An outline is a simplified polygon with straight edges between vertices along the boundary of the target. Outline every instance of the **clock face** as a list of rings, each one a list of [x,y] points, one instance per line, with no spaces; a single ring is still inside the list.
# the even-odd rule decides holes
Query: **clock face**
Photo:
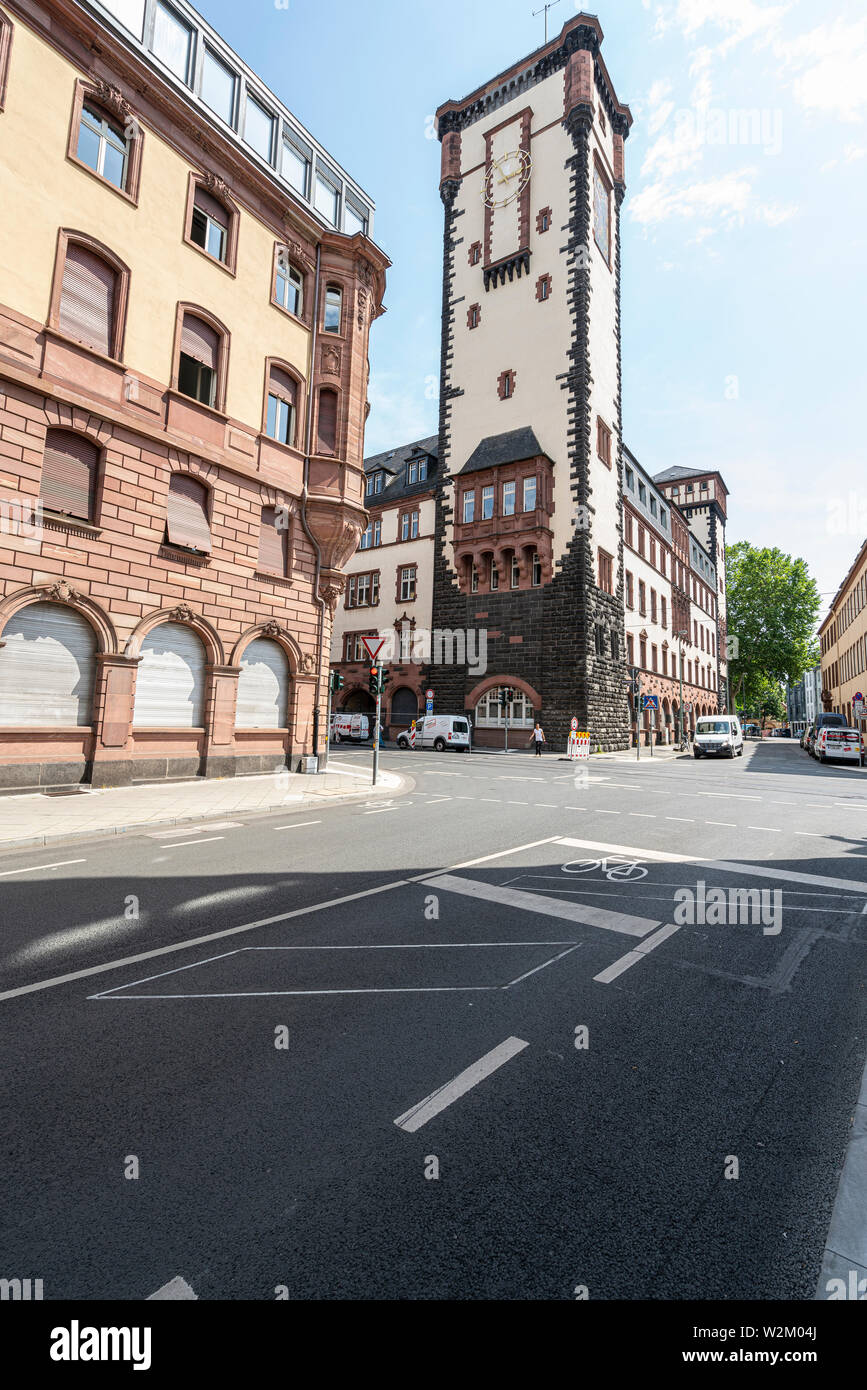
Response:
[[[491,162],[486,172],[482,192],[483,199],[490,208],[504,207],[516,199],[527,185],[530,176],[531,160],[529,153],[522,150],[514,150],[506,153]]]

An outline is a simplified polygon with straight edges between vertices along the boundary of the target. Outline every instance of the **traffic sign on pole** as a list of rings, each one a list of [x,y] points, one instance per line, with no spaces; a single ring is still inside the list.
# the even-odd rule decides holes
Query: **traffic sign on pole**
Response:
[[[367,652],[371,662],[377,662],[379,654],[385,644],[386,639],[378,636],[362,636],[361,640]]]

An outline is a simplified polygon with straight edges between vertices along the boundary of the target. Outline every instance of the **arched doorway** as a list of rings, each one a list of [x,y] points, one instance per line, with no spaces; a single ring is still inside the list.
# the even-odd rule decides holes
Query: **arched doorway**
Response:
[[[398,728],[407,728],[418,715],[418,698],[416,692],[408,687],[399,687],[394,693],[391,701],[389,725]]]
[[[201,728],[204,722],[205,648],[193,629],[181,623],[167,622],[154,627],[143,639],[140,650],[141,661],[137,669],[133,726],[140,728],[173,728],[178,729]]]
[[[353,691],[348,695],[342,708],[344,712],[352,713],[357,712],[367,714],[375,714],[376,702],[370,693],[359,688]]]
[[[288,727],[289,688],[290,682],[288,659],[279,643],[269,638],[260,638],[249,643],[241,656],[237,698],[236,725],[237,729],[284,729]]]

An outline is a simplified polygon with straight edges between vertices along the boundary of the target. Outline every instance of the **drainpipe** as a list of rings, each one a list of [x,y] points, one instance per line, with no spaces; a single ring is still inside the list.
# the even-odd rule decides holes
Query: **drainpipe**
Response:
[[[321,553],[319,545],[309,528],[306,514],[312,445],[313,401],[320,293],[321,245],[317,243],[311,349],[311,363],[308,394],[301,518],[302,527],[314,550],[315,558],[315,571],[313,585],[313,595],[319,606],[317,651],[318,655],[316,693],[313,717],[313,756],[319,757],[319,732],[323,652],[325,629],[325,600],[318,594],[321,569]],[[328,732],[326,730],[326,751]]]

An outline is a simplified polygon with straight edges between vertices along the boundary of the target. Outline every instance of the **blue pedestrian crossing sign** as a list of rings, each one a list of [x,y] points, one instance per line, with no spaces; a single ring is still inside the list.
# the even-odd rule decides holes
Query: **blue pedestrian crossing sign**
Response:
[[[642,710],[651,710],[658,711],[659,707],[659,697],[656,695],[645,695],[641,697]]]

